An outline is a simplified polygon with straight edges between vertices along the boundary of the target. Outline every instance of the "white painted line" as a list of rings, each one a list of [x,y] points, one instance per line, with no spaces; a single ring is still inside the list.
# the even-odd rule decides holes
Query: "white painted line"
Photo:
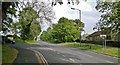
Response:
[[[79,54],[85,55],[89,57],[95,57],[87,54],[85,54],[81,53]],[[115,63],[104,59],[101,59],[101,60],[105,60],[103,61],[110,63]],[[100,59],[99,57],[98,59],[99,61]],[[97,58],[96,56],[95,58]]]
[[[106,59],[106,62],[110,63],[114,63],[115,62],[107,61]]]
[[[71,62],[69,60],[62,58],[59,59],[69,62]]]
[[[95,57],[87,54],[83,54],[90,57]]]
[[[50,48],[38,48],[41,49],[45,50],[49,50],[56,51],[54,49]]]
[[[65,57],[67,56],[63,55],[61,56]]]
[[[97,54],[101,55],[112,58],[118,59],[120,58],[114,57],[107,55],[100,53],[93,52],[91,52]],[[92,51],[86,51],[88,52],[92,53],[90,52]]]
[[[75,62],[75,60],[71,58],[69,58],[70,61]]]

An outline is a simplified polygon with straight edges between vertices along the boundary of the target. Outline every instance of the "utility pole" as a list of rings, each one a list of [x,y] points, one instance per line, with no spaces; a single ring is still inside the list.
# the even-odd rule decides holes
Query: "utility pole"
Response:
[[[79,12],[79,19],[81,22],[81,10],[80,9],[72,8],[70,9],[74,10],[78,10]],[[80,32],[80,46],[81,44],[81,30]]]

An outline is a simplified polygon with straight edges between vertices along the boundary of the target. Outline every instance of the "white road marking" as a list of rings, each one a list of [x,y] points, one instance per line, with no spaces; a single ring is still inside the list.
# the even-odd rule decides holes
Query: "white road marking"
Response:
[[[83,54],[90,57],[95,57],[87,54]]]
[[[120,58],[110,56],[108,55],[98,53],[94,53],[97,54],[101,55],[112,58],[118,59]],[[88,51],[86,52],[91,52],[89,51]]]
[[[39,63],[40,63],[41,60],[42,62],[43,63],[45,64],[43,65],[49,65],[47,61],[44,57],[39,51],[28,48],[26,48],[32,51],[34,51]]]
[[[106,62],[110,63],[114,63],[115,62],[107,61],[106,59]]]
[[[70,61],[75,62],[75,60],[71,58],[69,58]]]
[[[89,57],[95,57],[87,54],[85,54],[81,53],[79,54],[85,55]],[[106,62],[111,63],[115,63],[107,60],[101,59],[104,60]],[[100,61],[100,58],[99,59]]]
[[[57,50],[55,50],[51,48],[40,48],[38,49],[46,50],[50,50],[55,52]]]
[[[59,59],[69,62],[69,60],[62,58]]]
[[[38,48],[34,47],[30,47],[32,48],[26,48],[29,49],[39,49],[48,50],[57,51],[51,48],[42,48],[38,47],[40,48],[36,47]],[[80,53],[79,54],[85,55],[89,57],[94,57],[94,56],[86,54]],[[103,60],[108,63],[115,63],[107,60],[101,59],[102,60]],[[72,59],[68,59],[70,60],[74,62],[74,60]],[[65,57],[65,55],[61,55],[64,57]],[[60,54],[58,51],[57,54]],[[101,55],[103,55],[102,53]],[[104,56],[106,56],[105,54]],[[108,57],[109,57],[109,56],[108,55]],[[64,59],[63,58],[63,60],[64,60]],[[68,61],[68,60],[67,59],[67,61]],[[99,59],[99,60],[100,60],[100,59]]]
[[[61,56],[65,57],[67,56],[63,55]]]

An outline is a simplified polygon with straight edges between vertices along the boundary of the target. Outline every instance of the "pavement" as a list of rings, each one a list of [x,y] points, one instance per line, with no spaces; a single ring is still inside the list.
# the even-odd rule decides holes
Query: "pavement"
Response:
[[[32,65],[118,65],[118,59],[120,58],[117,58],[105,55],[92,52],[84,50],[77,49],[75,48],[70,48],[65,46],[55,45],[57,44],[52,44],[45,42],[40,41],[38,42],[36,43],[38,44],[29,45],[31,44],[16,44],[10,45],[8,46],[12,46],[16,48],[16,50],[17,48],[19,52],[17,57],[15,61],[14,60],[14,65],[20,64],[22,65],[26,64],[25,65],[27,64],[30,65],[34,64]]]

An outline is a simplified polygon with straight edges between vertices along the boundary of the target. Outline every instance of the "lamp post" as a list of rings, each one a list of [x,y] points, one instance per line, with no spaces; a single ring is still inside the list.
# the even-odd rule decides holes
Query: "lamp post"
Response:
[[[81,22],[81,10],[80,9],[72,8],[70,9],[74,10],[78,10],[79,12],[79,18]],[[81,43],[81,31],[80,33],[80,45]]]
[[[72,8],[70,9],[74,10],[78,10],[79,12],[79,18],[81,22],[81,10],[80,9]]]

